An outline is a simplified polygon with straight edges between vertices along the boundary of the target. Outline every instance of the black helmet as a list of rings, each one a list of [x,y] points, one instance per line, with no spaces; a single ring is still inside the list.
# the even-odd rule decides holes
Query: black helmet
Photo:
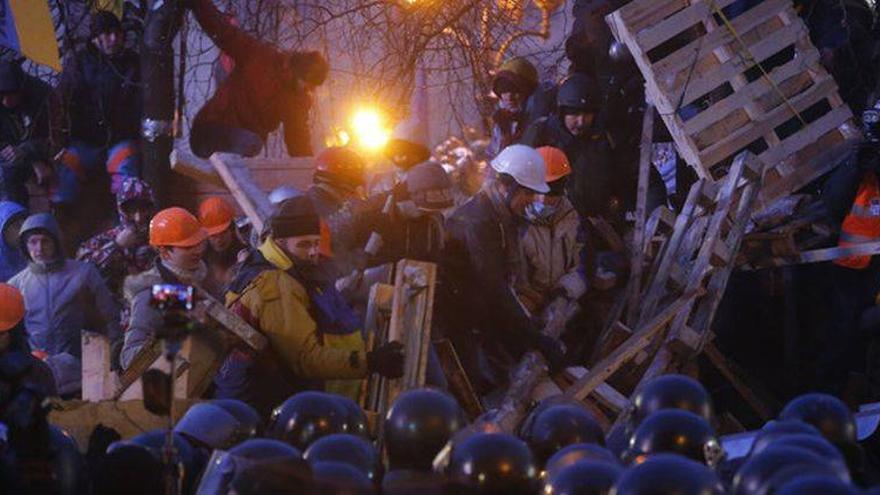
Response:
[[[689,411],[668,409],[656,412],[647,417],[638,427],[630,439],[626,457],[629,462],[637,462],[643,457],[665,452],[679,454],[712,467],[719,464],[725,454],[713,429],[705,419]]]
[[[839,447],[857,444],[857,434],[855,420],[848,407],[839,399],[831,395],[819,393],[808,393],[795,398],[784,407],[779,417],[784,420],[798,420],[811,424],[817,428],[824,437]]]
[[[235,493],[239,495],[260,495],[264,494],[287,495],[296,495],[304,493],[312,493],[311,489],[313,488],[311,469],[307,462],[299,458],[278,458],[245,465],[237,472],[229,484],[231,490],[227,493]],[[197,493],[216,493],[201,491]]]
[[[544,464],[550,457],[560,449],[569,445],[581,443],[589,443],[604,445],[604,433],[590,412],[584,408],[573,404],[556,404],[545,408],[536,410],[531,421],[527,420],[526,427],[521,433],[521,438],[526,441],[537,458],[540,465]]]
[[[311,463],[312,474],[317,493],[332,493],[336,495],[361,494],[367,495],[374,492],[374,486],[367,476],[359,469],[347,463],[330,461]]]
[[[234,416],[240,423],[243,429],[242,434],[246,436],[240,440],[242,441],[262,434],[263,426],[263,422],[259,413],[251,406],[241,400],[233,399],[216,399],[209,402],[222,408]]]
[[[664,454],[659,454],[649,458],[644,462],[625,471],[618,480],[613,491],[614,495],[646,495],[665,494],[688,495],[723,495],[725,491],[721,482],[712,470],[699,463],[678,455]]]
[[[510,494],[533,494],[538,488],[538,469],[534,457],[526,444],[514,436],[506,433],[479,433],[454,446],[448,470],[450,476],[460,480],[481,495]]]
[[[710,395],[699,382],[687,376],[676,374],[667,374],[652,379],[637,391],[632,400],[634,410],[632,416],[632,420],[635,427],[651,414],[657,411],[667,409],[678,409],[692,412],[702,417],[711,424],[714,419]]]
[[[118,446],[111,452],[102,457],[96,467],[96,472],[100,474],[92,480],[94,495],[112,495],[123,493],[130,495],[151,495],[157,493],[162,493],[164,489],[163,466],[160,460],[153,455],[149,449],[139,445],[127,444]]]
[[[174,431],[184,436],[195,445],[211,449],[227,449],[254,435],[253,428],[243,424],[233,415],[223,408],[212,403],[200,403],[192,406],[175,426]]]
[[[400,394],[386,415],[384,426],[384,440],[390,469],[409,469],[430,470],[434,458],[458,430],[465,426],[466,420],[463,412],[456,400],[444,392],[432,389],[414,389]]]
[[[575,73],[566,78],[560,85],[557,95],[557,106],[562,113],[571,110],[594,112],[598,109],[600,94],[598,86],[594,78],[581,73]]]
[[[814,472],[820,472],[827,475],[831,469],[823,458],[808,450],[796,446],[770,446],[761,453],[749,457],[746,461],[737,471],[733,479],[732,492],[736,495],[750,495],[764,493],[783,484],[799,474]]]
[[[769,444],[764,443],[756,448],[751,449],[750,455],[756,455],[768,448],[780,446],[787,446],[799,448],[810,451],[824,460],[828,466],[834,468],[841,478],[848,476],[848,470],[845,458],[838,449],[820,435],[800,434],[791,434],[776,439],[773,443]]]
[[[558,495],[607,495],[624,470],[619,464],[603,462],[581,461],[564,468],[554,476],[545,481],[543,493]]]
[[[267,430],[267,437],[282,440],[299,449],[304,450],[313,442],[319,438],[331,434],[345,432],[348,413],[337,397],[329,393],[309,391],[296,394],[289,398],[283,403],[272,411]]]
[[[194,488],[199,475],[204,467],[206,462],[204,455],[190,444],[181,434],[174,433],[172,438],[178,462],[182,468],[183,484],[187,493]],[[117,441],[110,445],[107,450],[108,455],[113,453],[116,448],[129,444],[141,446],[150,451],[156,459],[161,460],[168,430],[153,430],[138,435],[129,440]]]
[[[301,451],[279,440],[259,439],[248,439],[227,451],[215,450],[200,481],[197,493],[226,493],[234,479],[244,472],[247,467],[262,463],[273,463],[281,461],[296,461],[302,459]]]
[[[799,476],[783,485],[778,489],[774,491],[774,495],[859,495],[861,492],[850,484],[844,482],[833,476],[817,474],[804,475]]]
[[[771,420],[763,426],[756,436],[750,448],[749,454],[763,450],[768,446],[777,440],[786,436],[800,434],[821,436],[820,431],[810,424],[801,421],[787,420]]]
[[[381,479],[383,470],[381,457],[377,451],[370,442],[362,437],[348,434],[332,434],[316,440],[304,453],[304,457],[311,464],[322,462],[341,462],[351,465],[359,470],[374,483],[379,483]]]
[[[550,479],[563,469],[573,464],[586,461],[593,462],[605,462],[620,465],[620,460],[609,450],[597,444],[574,444],[563,448],[551,456],[544,467],[545,479]]]
[[[337,395],[336,398],[346,411],[345,428],[345,432],[348,433],[365,437],[369,435],[366,415],[359,405],[355,401],[350,398],[345,396]]]

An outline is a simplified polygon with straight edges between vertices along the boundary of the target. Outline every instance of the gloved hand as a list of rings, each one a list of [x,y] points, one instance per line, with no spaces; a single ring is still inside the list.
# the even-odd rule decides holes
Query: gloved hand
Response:
[[[367,353],[367,367],[370,373],[377,373],[386,378],[399,378],[403,376],[404,360],[403,346],[400,342],[392,341],[381,346]]]
[[[537,347],[546,360],[551,374],[554,374],[562,370],[566,364],[566,354],[567,350],[564,344],[559,340],[545,334],[541,334],[537,340]]]
[[[880,143],[864,141],[857,145],[856,150],[856,154],[857,164],[860,169],[867,171],[880,172]]]

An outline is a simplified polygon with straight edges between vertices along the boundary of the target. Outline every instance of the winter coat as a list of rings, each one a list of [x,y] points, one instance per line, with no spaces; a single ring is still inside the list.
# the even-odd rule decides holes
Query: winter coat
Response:
[[[586,289],[586,280],[581,270],[581,253],[584,248],[584,239],[579,233],[579,223],[578,215],[569,201],[564,198],[558,210],[547,224],[539,224],[529,223],[524,227],[520,242],[522,253],[522,262],[515,287],[520,299],[533,311],[541,310],[548,302],[551,292],[558,288],[573,299],[577,299]]]
[[[103,54],[90,43],[85,49],[77,51],[65,65],[56,93],[66,111],[66,115],[59,114],[53,123],[53,131],[62,135],[52,136],[60,143],[68,138],[81,141],[91,146],[106,148],[125,139],[137,139],[140,134],[142,110],[142,95],[138,54],[127,49],[112,58]]]
[[[478,330],[505,347],[515,358],[526,351],[536,332],[513,292],[512,285],[520,266],[517,222],[504,206],[494,202],[485,188],[457,210],[447,221],[448,237],[440,267],[447,282],[440,297],[440,306],[448,309],[440,315],[443,327],[453,331]]]
[[[250,403],[259,410],[267,410],[299,390],[326,388],[326,380],[361,378],[367,374],[364,339],[360,331],[361,321],[347,306],[335,289],[317,282],[308,283],[300,271],[270,238],[257,250],[253,251],[237,270],[226,297],[228,307],[268,338],[270,348],[262,355],[256,355],[248,349],[237,349],[226,359],[215,380],[217,398],[235,398]],[[307,277],[317,281],[320,277]]]
[[[575,137],[566,128],[562,117],[557,114],[537,120],[528,128],[520,142],[533,147],[552,146],[562,149],[571,163],[572,172],[567,184],[567,196],[581,216],[604,216],[610,220],[614,220],[613,216],[619,216],[611,206],[615,199],[621,204],[624,212],[635,208],[638,179],[638,161],[619,163],[615,159],[616,153],[606,139],[598,134]],[[659,172],[652,166],[650,173],[647,208],[649,212],[665,203],[666,190]]]
[[[89,330],[104,334],[113,343],[119,336],[118,319],[119,309],[96,268],[91,264],[69,259],[62,259],[46,268],[42,268],[33,263],[9,280],[9,284],[19,289],[23,294],[26,308],[25,323],[32,349],[45,352],[50,356],[66,353],[78,359],[81,355],[81,331]],[[23,225],[24,229],[41,228],[53,235],[60,254],[60,236],[55,222],[48,216],[33,216]]]
[[[0,281],[4,282],[25,268],[28,263],[18,246],[11,246],[6,243],[5,236],[0,238]],[[0,201],[0,237],[13,219],[26,215],[27,211],[25,208],[17,203],[9,201]]]
[[[283,84],[287,78],[284,67],[291,55],[259,41],[231,23],[214,5],[212,0],[193,0],[193,11],[199,23],[221,51],[229,55],[235,61],[235,65],[228,77],[199,111],[193,122],[194,127],[204,123],[215,123],[246,129],[256,134],[263,140],[282,123],[284,124],[284,137],[288,153],[292,156],[308,156],[312,154],[308,117],[311,104],[307,95]]]
[[[130,309],[129,322],[120,356],[120,363],[123,369],[127,368],[145,345],[150,344],[163,324],[163,317],[161,312],[151,304],[152,296],[152,286],[156,284],[190,284],[194,282],[182,280],[175,275],[157,259],[151,269],[142,273],[125,278],[123,292]],[[214,297],[220,297],[220,288],[213,280],[207,277],[208,272],[206,268],[204,279],[197,281],[199,288],[206,291]]]
[[[20,167],[29,166],[35,161],[48,161],[49,113],[48,97],[50,90],[49,86],[39,79],[29,75],[23,75],[23,82],[22,101],[16,109],[8,109],[0,104],[0,150],[11,144],[19,150],[19,157],[15,163],[3,163],[3,166],[13,166]]]

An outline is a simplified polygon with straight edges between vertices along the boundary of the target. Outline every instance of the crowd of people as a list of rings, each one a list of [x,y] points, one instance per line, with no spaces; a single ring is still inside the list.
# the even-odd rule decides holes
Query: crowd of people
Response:
[[[490,139],[481,153],[487,164],[473,193],[432,157],[432,149],[401,125],[383,151],[391,172],[381,177],[353,147],[329,147],[316,154],[313,183],[306,191],[282,184],[268,196],[274,210],[257,231],[226,197],[209,197],[193,210],[160,203],[140,170],[141,70],[137,53],[127,47],[122,21],[107,10],[92,15],[89,40],[71,54],[55,88],[23,72],[18,63],[0,62],[0,353],[0,490],[4,493],[165,493],[179,482],[183,493],[376,493],[669,494],[860,493],[877,482],[874,436],[859,440],[849,405],[834,397],[850,390],[852,373],[880,373],[880,363],[873,363],[880,262],[869,256],[843,258],[829,267],[828,322],[817,366],[823,379],[809,388],[831,393],[796,397],[758,435],[747,458],[726,458],[709,392],[693,378],[665,374],[635,392],[626,424],[607,433],[584,404],[555,397],[538,402],[516,432],[501,433],[492,422],[466,416],[452,394],[434,348],[429,345],[425,388],[403,392],[374,426],[358,404],[364,377],[401,378],[407,353],[401,342],[378,342],[365,331],[364,312],[374,270],[406,258],[438,265],[431,340],[449,339],[482,406],[491,410],[511,383],[510,371],[528,350],[541,353],[552,375],[568,366],[588,364],[612,302],[622,293],[630,265],[627,249],[636,202],[643,94],[642,79],[624,46],[613,40],[601,17],[625,1],[574,1],[575,26],[565,46],[572,70],[561,82],[548,81],[526,57],[512,57],[494,72],[492,89],[497,100]],[[290,155],[311,155],[308,115],[312,90],[327,78],[328,64],[318,52],[286,52],[252,37],[207,0],[185,3],[228,60],[228,74],[193,122],[189,145],[202,158],[219,151],[255,156],[267,138],[281,123]],[[48,421],[49,398],[79,399],[82,387],[83,330],[103,334],[110,343],[110,369],[119,375],[131,370],[152,348],[187,335],[210,340],[222,357],[200,399],[176,425],[173,435],[157,430],[127,440],[102,425],[95,429],[84,457],[70,437]],[[880,239],[880,106],[874,106],[874,10],[866,2],[795,1],[845,101],[864,120],[865,136],[849,160],[812,186],[840,230],[840,246]],[[676,157],[650,168],[646,208],[677,207],[693,175]],[[260,352],[204,313],[202,301],[219,301],[269,342]],[[170,309],[155,301],[157,286],[194,288],[194,304]],[[543,332],[557,302],[580,305],[560,338]],[[43,187],[50,199],[50,211],[29,211],[29,189]],[[725,10],[733,19],[761,1],[739,0]],[[106,215],[109,197],[115,198],[115,220]]]

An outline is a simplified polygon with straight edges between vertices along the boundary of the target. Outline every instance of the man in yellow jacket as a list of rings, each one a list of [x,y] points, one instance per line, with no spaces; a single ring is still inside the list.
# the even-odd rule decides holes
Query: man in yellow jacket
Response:
[[[280,204],[267,222],[263,242],[257,250],[251,251],[234,276],[227,294],[227,306],[267,336],[271,351],[258,357],[245,348],[235,349],[226,360],[215,380],[217,397],[242,399],[265,412],[295,392],[306,389],[325,388],[326,381],[362,378],[372,372],[391,378],[402,376],[403,367],[403,348],[399,342],[391,342],[367,353],[360,318],[346,304],[325,272],[320,253],[320,222],[311,200],[303,196],[289,199]]]

